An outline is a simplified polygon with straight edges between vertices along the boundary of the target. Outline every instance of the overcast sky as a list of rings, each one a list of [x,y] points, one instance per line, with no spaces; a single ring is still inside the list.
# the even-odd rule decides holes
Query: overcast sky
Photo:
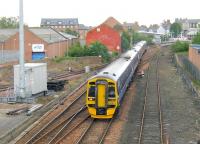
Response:
[[[95,26],[103,22],[107,17],[112,16],[121,22],[132,22],[137,21],[141,24],[145,24],[147,25],[156,23],[159,24],[165,19],[169,19],[173,22],[176,17],[200,19],[199,7],[200,1],[198,0],[24,0],[24,22],[30,26],[39,26],[41,18],[78,18],[80,23],[90,26]],[[1,0],[0,9],[0,17],[7,16],[19,16],[19,0]]]

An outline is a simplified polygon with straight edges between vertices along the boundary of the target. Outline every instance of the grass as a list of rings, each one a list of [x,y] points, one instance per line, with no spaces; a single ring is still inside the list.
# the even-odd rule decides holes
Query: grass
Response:
[[[198,80],[193,80],[193,84],[199,88],[200,88],[200,81]]]
[[[176,53],[177,55],[188,56],[188,51],[184,51],[182,52],[178,52]]]

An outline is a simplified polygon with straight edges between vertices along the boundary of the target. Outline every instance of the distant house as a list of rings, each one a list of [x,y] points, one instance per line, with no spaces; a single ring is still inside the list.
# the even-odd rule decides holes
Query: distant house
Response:
[[[86,37],[87,32],[91,29],[91,27],[83,25],[84,24],[79,24],[79,29],[78,27],[79,35],[80,35],[79,38],[81,39],[85,39]]]
[[[183,34],[184,36],[188,36],[190,39],[200,31],[200,19],[183,19],[179,18],[181,19],[176,18],[175,21],[176,22],[180,23],[182,26]]]
[[[67,38],[58,32],[51,28],[27,28],[27,26],[24,30],[25,44],[24,42],[25,52],[25,60],[35,60],[44,59],[45,57],[52,58],[58,56],[63,56],[70,46],[71,44],[72,39]],[[5,51],[9,51],[9,52],[13,51],[18,52],[19,48],[19,34],[18,29],[0,29],[0,38],[1,48]]]
[[[106,47],[107,45],[107,47],[110,52],[115,52],[113,51],[120,52],[121,50],[121,40],[120,33],[112,28],[105,24],[102,24],[94,28],[87,33],[86,40],[86,44],[88,45],[94,42],[98,41],[105,45]]]
[[[56,18],[43,18],[42,17],[40,26],[43,27],[50,27],[56,29],[58,31],[63,31],[67,28],[69,28],[70,29],[78,32],[79,24],[78,19],[76,18],[66,18],[62,19]]]
[[[157,33],[162,34],[162,35],[169,34],[169,29],[165,29],[163,26],[159,26],[158,30],[157,28]]]

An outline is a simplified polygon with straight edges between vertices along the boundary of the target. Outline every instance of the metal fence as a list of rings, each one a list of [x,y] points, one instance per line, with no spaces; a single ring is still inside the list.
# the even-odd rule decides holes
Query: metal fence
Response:
[[[19,51],[4,50],[0,50],[0,64],[13,61],[17,61],[19,58]]]
[[[199,80],[200,82],[200,70],[193,64],[187,59],[189,58],[182,58],[182,62],[183,64],[185,69],[191,74],[193,79],[195,80]]]
[[[194,95],[200,97],[200,91],[196,88],[196,86],[194,86],[193,82],[192,82],[191,77],[189,76],[189,74],[185,66],[183,66],[183,65],[186,65],[186,64],[188,61],[187,61],[188,59],[187,58],[181,58],[181,59],[178,58],[178,56],[175,54],[175,56],[173,57],[173,61],[177,69],[177,72],[180,74],[181,77],[181,76],[184,82],[185,82],[189,89],[191,89],[192,92],[194,96]],[[184,60],[183,59],[187,59],[187,60],[184,61],[187,61],[187,62],[183,62]],[[180,60],[182,61],[182,63],[184,64],[182,65],[180,62]],[[188,66],[189,66],[189,63],[188,63]],[[183,67],[185,67],[184,69]],[[190,62],[190,61],[189,61]]]

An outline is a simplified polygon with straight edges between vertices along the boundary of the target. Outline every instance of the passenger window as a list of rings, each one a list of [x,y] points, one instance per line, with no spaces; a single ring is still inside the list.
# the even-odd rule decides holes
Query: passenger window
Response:
[[[115,88],[113,87],[109,87],[108,90],[108,97],[114,98],[115,96]]]
[[[89,89],[89,97],[95,97],[95,86],[91,86]]]

